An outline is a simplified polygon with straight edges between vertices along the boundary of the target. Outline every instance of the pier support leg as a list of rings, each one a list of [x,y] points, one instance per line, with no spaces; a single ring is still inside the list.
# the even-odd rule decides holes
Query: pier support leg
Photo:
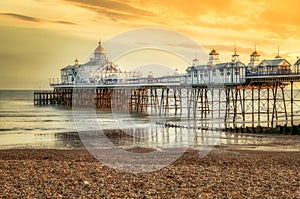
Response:
[[[218,118],[221,118],[221,89],[218,89]]]
[[[231,116],[229,116],[230,100],[230,96],[229,98],[230,93],[230,89],[226,88],[228,89],[225,89],[226,96],[226,100],[225,115],[225,119],[224,124],[226,129],[227,127],[227,123],[228,123],[227,119]]]
[[[286,104],[284,92],[284,87],[281,87],[282,94],[282,98],[284,107],[285,121],[286,126],[288,123],[288,118]]]
[[[233,120],[233,127],[236,128],[237,126],[236,122],[237,112],[237,105],[238,91],[236,87],[234,88],[232,88],[232,92],[233,104],[233,110],[234,108],[233,113],[234,111]],[[235,91],[235,95],[234,93]]]
[[[272,114],[271,127],[274,127],[274,117],[276,116],[277,119],[277,111],[276,107],[277,95],[277,81],[275,84],[275,89],[273,86],[273,101],[274,99],[273,104],[273,109]]]
[[[267,126],[270,127],[270,121],[269,123],[270,119],[270,96],[269,95],[270,91],[269,86],[268,84],[267,91]]]
[[[254,88],[251,88],[251,92],[252,96],[251,94],[252,109],[252,127],[254,127],[254,113],[255,109],[254,104]]]
[[[247,127],[246,126],[245,115],[245,106],[246,108],[245,100],[246,102],[245,95],[245,89],[244,87],[242,92],[243,96],[242,109],[243,124],[243,128]]]
[[[294,101],[293,86],[293,82],[289,82],[291,83],[291,98],[290,96],[291,102],[291,126],[293,126],[294,125],[293,120],[293,105]]]
[[[258,109],[258,116],[257,114],[258,120],[258,126],[260,126],[260,110],[261,96],[260,97],[261,91],[260,93],[261,89],[259,86],[258,91],[258,106],[257,111]]]

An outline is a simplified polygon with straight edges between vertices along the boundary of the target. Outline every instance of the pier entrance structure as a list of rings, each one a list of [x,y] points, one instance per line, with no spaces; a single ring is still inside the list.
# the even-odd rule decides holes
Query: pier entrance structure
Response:
[[[76,59],[74,64],[61,69],[61,84],[51,84],[53,91],[35,91],[34,96],[34,104],[39,106],[44,105],[56,105],[69,107],[76,106],[90,106],[91,102],[95,108],[102,109],[128,110],[137,113],[157,114],[163,117],[174,116],[190,118],[199,121],[215,121],[223,123],[225,128],[268,127],[273,128],[279,125],[295,126],[299,124],[300,114],[300,97],[297,84],[300,80],[300,58],[293,66],[285,59],[278,55],[273,59],[260,61],[260,56],[256,50],[250,55],[250,62],[247,66],[239,60],[239,56],[235,50],[230,62],[220,63],[218,53],[214,48],[209,54],[209,62],[205,65],[200,65],[199,60],[194,59],[192,65],[186,69],[186,73],[159,77],[142,77],[138,75],[133,76],[121,71],[118,66],[109,61],[100,41],[90,61],[80,65]]]

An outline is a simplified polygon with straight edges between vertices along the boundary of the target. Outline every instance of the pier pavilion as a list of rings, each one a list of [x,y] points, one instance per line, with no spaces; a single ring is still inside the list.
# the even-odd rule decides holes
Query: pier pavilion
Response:
[[[232,61],[230,62],[220,63],[218,55],[220,54],[214,49],[209,53],[209,62],[205,65],[199,65],[199,61],[197,59],[193,60],[193,65],[186,70],[187,74],[184,78],[184,84],[193,85],[228,85],[241,84],[245,83],[246,71],[246,65],[238,60],[239,55],[235,52],[232,56]]]
[[[101,84],[105,83],[111,79],[116,79],[125,78],[120,75],[124,75],[118,66],[110,61],[106,54],[106,52],[102,45],[101,41],[99,41],[98,46],[94,51],[93,55],[88,62],[80,65],[77,58],[74,65],[69,65],[62,69],[61,70],[61,85],[72,85],[76,83],[79,84]]]

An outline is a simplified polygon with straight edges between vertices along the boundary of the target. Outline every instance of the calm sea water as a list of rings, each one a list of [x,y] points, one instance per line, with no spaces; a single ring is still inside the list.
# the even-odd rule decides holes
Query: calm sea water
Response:
[[[9,148],[73,148],[80,146],[80,141],[70,132],[78,132],[74,122],[73,113],[71,108],[64,108],[52,106],[36,107],[33,104],[33,91],[27,90],[0,90],[0,149]],[[115,129],[119,128],[126,129],[132,129],[143,128],[143,130],[138,130],[135,132],[144,134],[148,136],[145,142],[137,139],[122,143],[133,146],[158,147],[162,147],[167,144],[170,147],[179,147],[185,145],[189,142],[187,137],[191,136],[193,140],[192,147],[200,147],[205,141],[207,144],[207,138],[214,141],[210,144],[246,144],[269,143],[273,138],[266,135],[250,135],[246,134],[242,135],[223,133],[224,132],[212,133],[195,130],[193,131],[185,129],[163,128],[155,126],[149,116],[144,116],[120,114],[113,116],[111,112],[103,111],[97,111],[97,120],[101,129]],[[93,128],[89,129],[87,125],[87,130],[93,130]]]
[[[33,91],[29,90],[0,90],[0,148],[39,147],[51,148],[72,147],[65,143],[66,139],[60,138],[61,133],[72,132],[76,132],[77,129],[73,119],[73,113],[71,108],[65,108],[52,106],[36,107],[33,103]],[[97,112],[97,117],[101,129],[112,129],[116,128],[116,123],[111,113],[102,111],[103,112]],[[148,123],[148,119],[144,117],[139,117],[135,116],[133,121],[142,127],[146,123]],[[125,115],[122,119],[126,124],[126,120],[132,120],[132,117],[127,119]]]
[[[0,90],[0,146],[3,148],[28,147],[33,147],[41,145],[44,142],[50,145],[55,145],[53,133],[58,132],[72,131],[74,127],[70,111],[62,109],[58,111],[55,107],[46,107],[38,108],[33,106],[33,91],[26,90],[22,91],[20,90],[16,91],[4,90]],[[42,133],[45,136],[37,136]]]

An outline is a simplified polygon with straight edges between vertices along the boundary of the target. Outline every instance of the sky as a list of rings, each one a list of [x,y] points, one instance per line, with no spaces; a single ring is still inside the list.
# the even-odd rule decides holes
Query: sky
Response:
[[[74,62],[77,57],[81,63],[85,61],[89,55],[97,46],[100,37],[103,43],[118,34],[135,29],[153,27],[167,29],[182,34],[198,43],[207,54],[213,48],[219,52],[221,61],[226,62],[230,60],[236,44],[237,51],[242,61],[247,64],[255,46],[261,57],[266,59],[275,57],[279,47],[281,56],[286,57],[293,65],[300,54],[300,17],[298,13],[299,3],[295,0],[276,1],[270,0],[216,0],[212,1],[196,0],[129,0],[125,1],[111,0],[17,0],[13,1],[0,1],[0,89],[42,89],[49,88],[49,78],[57,79],[60,75],[60,69]],[[183,61],[176,61],[173,66],[180,71],[184,71],[188,64]],[[120,65],[141,64],[136,62],[130,62],[123,58],[117,60]],[[155,55],[156,62],[163,63],[163,59],[169,56]],[[142,60],[140,55],[134,56],[130,55],[131,59]],[[191,52],[192,58],[201,52]],[[168,41],[166,45],[172,46]],[[201,55],[199,59],[205,59]]]

